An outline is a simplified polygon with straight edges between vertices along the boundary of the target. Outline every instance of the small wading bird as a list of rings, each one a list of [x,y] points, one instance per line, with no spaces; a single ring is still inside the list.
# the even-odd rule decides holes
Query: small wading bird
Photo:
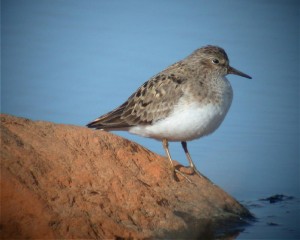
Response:
[[[229,65],[229,60],[226,53],[222,48],[209,45],[196,50],[190,55],[184,59],[170,66],[147,81],[130,96],[127,101],[113,111],[101,116],[88,124],[87,127],[110,131],[117,130],[123,130],[128,132],[146,137],[153,138],[162,141],[163,146],[167,156],[170,161],[174,177],[176,177],[176,173],[180,174],[190,181],[184,174],[174,167],[168,146],[168,141],[180,141],[190,165],[195,174],[201,175],[192,160],[187,147],[187,142],[209,134],[217,129],[225,117],[230,107],[232,101],[233,95],[232,87],[225,76],[228,74],[234,74],[251,79],[251,77],[235,69]]]

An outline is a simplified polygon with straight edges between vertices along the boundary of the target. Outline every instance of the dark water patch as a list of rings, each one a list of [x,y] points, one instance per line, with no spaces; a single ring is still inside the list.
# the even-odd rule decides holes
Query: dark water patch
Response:
[[[281,194],[278,194],[265,198],[260,199],[260,201],[269,201],[269,203],[275,203],[283,201],[293,200],[295,198],[292,196],[288,196]]]
[[[279,224],[272,222],[268,222],[267,225],[272,226],[279,226]]]

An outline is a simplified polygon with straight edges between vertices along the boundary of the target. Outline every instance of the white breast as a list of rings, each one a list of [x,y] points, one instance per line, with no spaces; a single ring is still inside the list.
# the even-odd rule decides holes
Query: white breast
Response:
[[[192,140],[211,133],[220,125],[226,115],[228,108],[223,110],[220,106],[211,104],[200,106],[196,103],[193,103],[188,106],[181,105],[183,106],[178,105],[175,111],[168,117],[157,122],[152,125],[144,126],[136,126],[131,128],[129,132],[136,134],[161,140],[166,139],[170,141],[187,141]]]

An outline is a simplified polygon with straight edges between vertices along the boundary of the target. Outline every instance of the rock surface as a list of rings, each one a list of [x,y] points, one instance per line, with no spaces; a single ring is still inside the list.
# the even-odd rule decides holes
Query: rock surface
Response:
[[[96,131],[82,127],[30,120],[2,114],[1,119],[1,222],[0,228],[1,238],[12,239],[38,239],[62,238],[66,239],[143,238],[177,237],[196,238],[203,236],[213,236],[215,230],[228,220],[233,221],[249,215],[249,211],[222,190],[207,180],[196,175],[189,175],[193,185],[178,175],[178,181],[174,180],[171,174],[168,160],[161,156],[155,154],[135,143],[104,131]],[[176,164],[183,171],[190,171]]]

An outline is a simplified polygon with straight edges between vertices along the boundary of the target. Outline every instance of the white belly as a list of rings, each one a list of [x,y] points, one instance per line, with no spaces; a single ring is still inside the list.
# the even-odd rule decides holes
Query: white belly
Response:
[[[146,137],[154,138],[159,140],[166,139],[170,141],[187,141],[199,138],[203,136],[212,133],[216,129],[217,129],[223,120],[229,108],[231,103],[231,98],[221,104],[213,105],[215,104],[210,103],[206,105],[200,105],[199,103],[181,104],[177,105],[176,110],[171,113],[167,118],[160,120],[151,125],[137,126],[129,128],[129,132]]]

